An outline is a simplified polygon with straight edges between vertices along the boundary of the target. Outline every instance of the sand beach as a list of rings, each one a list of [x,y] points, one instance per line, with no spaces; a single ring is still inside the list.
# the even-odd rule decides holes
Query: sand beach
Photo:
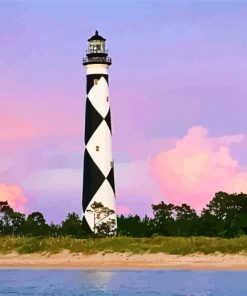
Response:
[[[17,253],[3,254],[0,255],[0,269],[17,269],[21,268],[36,269],[119,269],[174,269],[207,270],[247,270],[247,256],[242,254],[234,255],[217,253],[208,255],[200,254],[193,254],[184,256],[178,255],[170,255],[162,253],[158,254],[149,254],[133,255],[124,253],[102,254],[85,255],[81,253],[71,253],[67,251],[56,254],[37,253],[21,255]]]

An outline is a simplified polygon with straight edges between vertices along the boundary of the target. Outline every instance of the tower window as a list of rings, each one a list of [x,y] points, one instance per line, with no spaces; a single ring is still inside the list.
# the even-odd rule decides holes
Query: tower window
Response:
[[[107,99],[107,103],[109,101],[109,97],[107,95],[106,101]]]
[[[96,151],[99,151],[99,146],[96,146]]]
[[[98,79],[94,79],[94,85],[97,85],[98,83]]]

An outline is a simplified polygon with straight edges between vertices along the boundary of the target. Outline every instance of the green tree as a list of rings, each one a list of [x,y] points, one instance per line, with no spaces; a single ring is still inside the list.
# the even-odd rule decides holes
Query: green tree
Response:
[[[103,236],[110,236],[115,234],[116,232],[116,228],[115,219],[111,219],[109,218],[113,213],[114,215],[115,211],[105,206],[100,202],[95,202],[91,204],[90,208],[86,211],[93,214],[93,218],[94,224],[93,231],[94,235]],[[107,228],[109,230],[106,232]]]
[[[204,210],[202,214],[202,219],[204,219],[204,222],[207,223],[210,217],[215,224],[211,226],[215,229],[215,235],[219,235],[228,237],[232,237],[237,236],[243,234],[247,234],[247,194],[242,193],[238,194],[229,194],[221,191],[216,193],[214,197],[207,206]]]
[[[23,214],[18,212],[14,212],[14,211],[10,213],[10,217],[12,228],[12,233],[15,235],[24,235],[25,231],[25,222],[26,224],[25,215]]]
[[[122,215],[118,217],[118,233],[119,235],[136,237],[140,236],[140,232],[141,218],[137,215],[133,215],[135,216],[130,215],[127,217],[125,217]]]
[[[5,211],[11,208],[8,203],[7,201],[0,201],[0,213],[2,213],[7,212]]]
[[[224,234],[225,228],[224,221],[218,218],[207,209],[205,207],[202,212],[198,222],[199,228],[198,226],[199,231],[199,235],[206,236],[223,236]]]
[[[13,228],[12,221],[11,217],[14,212],[14,210],[9,206],[7,201],[2,201],[4,202],[0,202],[0,208],[1,226],[1,234],[6,235],[14,234],[13,233]]]
[[[196,213],[196,211],[186,204],[182,204],[181,206],[175,206],[174,209],[175,222],[176,230],[176,235],[179,236],[189,236],[194,235],[198,233],[198,222],[199,218]]]
[[[100,223],[95,226],[95,235],[99,237],[103,237],[112,236],[115,234],[115,219],[108,219],[107,221],[103,222]]]
[[[22,235],[24,234],[25,216],[24,214],[17,212],[16,212],[9,206],[7,201],[3,201],[5,202],[0,202],[0,233],[6,235],[11,235],[9,234],[16,235]]]
[[[230,209],[231,205],[231,195],[227,193],[223,192],[217,192],[214,197],[209,203],[206,207],[209,213],[216,217],[218,219],[223,221],[226,217],[229,209]]]
[[[49,226],[49,235],[54,236],[52,237],[57,237],[62,235],[62,226],[58,224],[54,224],[52,221],[51,224]]]
[[[8,235],[12,234],[13,230],[12,227],[11,220],[10,216],[13,211],[13,209],[9,206],[7,201],[0,201],[0,222],[1,220],[0,227],[1,227],[0,230],[2,235]]]
[[[165,204],[162,200],[162,202],[156,205],[152,205],[152,207],[154,215],[154,223],[155,233],[157,233],[161,235],[165,235],[170,236],[175,234],[176,232],[175,219],[174,220],[175,212],[175,206],[172,204]]]
[[[49,226],[46,222],[42,213],[38,212],[34,212],[28,216],[26,220],[25,227],[25,233],[30,236],[41,236],[48,235],[49,233]]]
[[[65,221],[62,221],[61,229],[61,233],[65,235],[72,235],[70,236],[78,237],[82,236],[82,223],[79,217],[76,213],[69,213]]]
[[[137,237],[150,237],[154,233],[154,229],[153,220],[150,218],[146,216],[142,219],[137,215],[131,216],[133,215],[128,215],[130,216],[126,217],[122,215],[118,217],[118,235],[128,236]]]

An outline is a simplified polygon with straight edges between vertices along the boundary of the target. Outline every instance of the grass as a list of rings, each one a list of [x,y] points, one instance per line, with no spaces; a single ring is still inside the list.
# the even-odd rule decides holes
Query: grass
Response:
[[[15,251],[21,254],[25,254],[39,252],[46,252],[52,254],[67,250],[73,253],[95,254],[100,252],[105,253],[130,253],[134,254],[153,253],[162,253],[183,255],[197,253],[209,254],[217,252],[229,254],[245,253],[247,256],[247,236],[236,238],[228,239],[208,237],[168,237],[156,236],[152,238],[111,237],[109,238],[78,239],[67,237],[56,238],[52,237],[35,238],[19,237],[7,236],[5,237],[0,237],[0,253],[5,254]]]

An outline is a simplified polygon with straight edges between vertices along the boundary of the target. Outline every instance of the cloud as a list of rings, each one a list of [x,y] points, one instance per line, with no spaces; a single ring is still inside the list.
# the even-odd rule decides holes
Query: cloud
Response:
[[[65,192],[74,192],[80,190],[82,179],[82,170],[74,169],[45,169],[36,171],[31,174],[23,181],[23,185],[27,190],[39,192],[48,192],[53,193],[58,192],[56,193]]]
[[[155,193],[159,193],[159,189],[157,185],[155,180],[152,179],[149,165],[149,161],[144,161],[140,160],[129,163],[117,163],[115,168],[116,182],[116,187],[119,194],[126,196],[130,195],[135,196],[141,196],[146,195],[154,198]]]
[[[181,139],[176,141],[174,148],[162,152],[152,159],[150,163],[153,177],[158,181],[163,195],[163,199],[176,204],[180,204],[184,202],[189,204],[200,211],[213,197],[216,191],[239,192],[243,191],[247,192],[247,171],[242,171],[238,162],[231,154],[230,148],[232,144],[241,143],[245,137],[242,134],[238,135],[219,137],[214,138],[208,135],[208,130],[200,126],[194,126],[188,130],[187,134]]]
[[[32,195],[32,209],[36,211],[40,211],[45,214],[45,217],[48,221],[59,222],[66,217],[69,212],[75,212],[81,215],[82,209],[82,169],[45,169],[39,170],[33,172],[23,180],[21,184],[30,197]]]
[[[9,205],[15,210],[18,211],[22,211],[22,212],[26,210],[26,207],[27,199],[23,191],[19,186],[15,185],[11,185],[11,186],[3,184],[0,184],[0,201],[8,201]]]
[[[218,137],[211,137],[206,129],[200,126],[194,126],[180,139],[156,138],[140,142],[139,150],[145,149],[146,153],[141,153],[137,159],[138,147],[129,150],[130,158],[124,162],[115,161],[115,173],[116,195],[117,213],[126,215],[131,214],[137,214],[142,216],[145,214],[152,215],[151,205],[162,201],[176,204],[187,203],[200,211],[212,198],[216,192],[221,190],[229,192],[247,192],[247,171],[241,167],[241,162],[231,155],[236,146],[243,146],[244,134]],[[62,219],[68,212],[75,211],[81,213],[82,186],[83,168],[45,168],[31,172],[20,184],[28,195],[32,197],[32,208],[36,210],[45,211],[50,219]],[[51,150],[51,156],[58,153]]]
[[[142,216],[145,214],[152,214],[151,204],[157,202],[161,199],[162,194],[158,182],[151,176],[150,165],[150,160],[139,160],[134,162],[126,163],[116,163],[115,170],[116,197],[116,203],[120,209],[128,209],[131,214],[138,214]],[[117,212],[120,214],[122,212]],[[127,210],[126,213],[122,214],[127,214]]]

